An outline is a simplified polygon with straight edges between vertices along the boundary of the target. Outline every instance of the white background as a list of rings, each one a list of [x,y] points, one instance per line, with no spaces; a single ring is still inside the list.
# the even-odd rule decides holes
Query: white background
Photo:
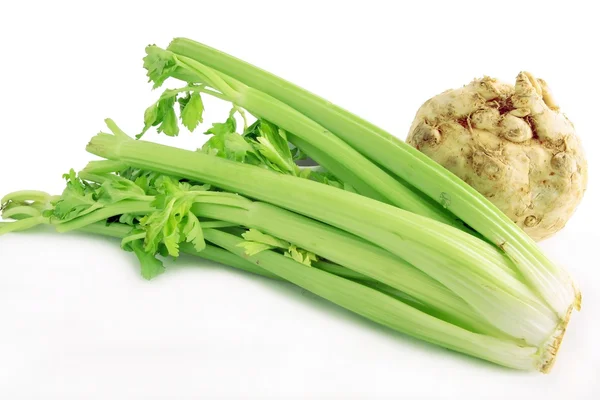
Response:
[[[367,1],[361,2],[298,1],[84,2],[4,2],[0,10],[0,194],[29,187],[57,193],[62,187],[61,173],[83,167],[90,157],[83,150],[89,138],[103,128],[103,118],[110,116],[133,135],[141,128],[143,111],[155,98],[140,66],[145,44],[166,45],[174,36],[185,36],[209,44],[284,77],[347,108],[403,138],[418,107],[431,96],[485,74],[511,81],[524,68],[548,81],[560,105],[575,124],[589,155],[590,181],[584,201],[565,229],[542,245],[555,260],[568,266],[581,286],[584,295],[583,312],[574,315],[553,372],[547,376],[513,371],[459,355],[388,331],[298,289],[207,263],[185,258],[154,282],[142,281],[133,255],[122,252],[114,241],[82,235],[16,234],[0,237],[0,399],[82,399],[339,398],[581,399],[600,398],[599,314],[600,296],[598,249],[599,162],[594,150],[599,141],[598,24],[591,2],[406,2]],[[201,146],[202,135],[184,132],[179,139],[147,137],[191,149]],[[226,115],[227,106],[208,102],[207,120],[219,121]]]

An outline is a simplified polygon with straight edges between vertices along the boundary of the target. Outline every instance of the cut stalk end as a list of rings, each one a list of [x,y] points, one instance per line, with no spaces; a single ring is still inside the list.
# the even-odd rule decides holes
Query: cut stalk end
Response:
[[[108,159],[113,158],[113,154],[118,153],[122,139],[120,139],[114,135],[101,132],[92,138],[86,147],[86,151],[103,158],[107,158]]]
[[[577,290],[574,304],[574,308],[578,311],[580,311],[581,310],[582,296],[581,292],[578,290]]]
[[[573,307],[570,307],[564,319],[558,326],[556,330],[542,348],[541,364],[539,369],[542,373],[546,374],[550,373],[555,361],[564,336],[566,331],[566,328],[569,322]]]

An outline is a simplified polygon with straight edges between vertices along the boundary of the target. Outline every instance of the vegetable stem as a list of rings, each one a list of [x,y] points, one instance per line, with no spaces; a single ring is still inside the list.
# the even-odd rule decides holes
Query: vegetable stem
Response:
[[[369,184],[385,198],[389,199],[393,204],[404,209],[456,226],[463,226],[438,205],[424,202],[420,195],[390,176],[355,150],[334,135],[325,128],[283,103],[263,93],[216,72],[196,61],[184,56],[179,56],[180,66],[189,70],[192,74],[196,72],[202,75],[210,75],[207,83],[226,94],[231,100],[235,104],[246,109],[253,114],[260,116],[289,132],[305,140],[316,148],[327,149],[336,160],[344,167],[349,169],[361,179]],[[236,89],[232,90],[232,84]]]
[[[257,167],[214,157],[208,155],[142,141],[122,140],[114,136],[100,133],[91,140],[87,150],[102,157],[124,162],[136,167],[207,183],[235,193],[240,193],[299,213],[337,227],[367,240],[389,251],[426,273],[453,291],[498,328],[516,338],[524,338],[529,344],[540,345],[558,323],[553,312],[537,299],[522,282],[505,273],[500,264],[503,257],[491,258],[481,252],[482,246],[492,246],[466,233],[441,223],[353,193],[292,176],[279,174]]]
[[[513,342],[471,332],[426,314],[388,295],[361,284],[297,262],[271,251],[264,251],[253,256],[247,256],[239,245],[244,240],[220,231],[210,229],[205,231],[205,236],[208,240],[233,253],[258,265],[262,268],[351,311],[393,329],[441,346],[514,368],[527,370],[539,367],[537,348],[517,345]]]
[[[542,297],[559,315],[564,320],[572,305],[579,309],[581,301],[581,295],[566,271],[550,261],[533,241],[502,212],[474,189],[431,159],[387,132],[343,109],[295,85],[229,55],[188,39],[178,38],[171,42],[168,49],[181,57],[188,57],[228,75],[253,88],[283,102],[322,126],[369,159],[384,167],[446,208],[501,249],[514,260],[520,272]],[[176,71],[175,76],[186,71]]]

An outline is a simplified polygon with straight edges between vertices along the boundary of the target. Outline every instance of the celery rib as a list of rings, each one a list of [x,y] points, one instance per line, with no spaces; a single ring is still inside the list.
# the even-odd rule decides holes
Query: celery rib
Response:
[[[168,49],[178,55],[193,59],[232,77],[249,86],[281,101],[325,127],[362,154],[390,171],[441,204],[504,251],[514,260],[520,272],[550,306],[564,319],[573,303],[578,309],[580,302],[580,294],[565,271],[550,261],[533,241],[488,200],[468,185],[420,152],[396,138],[387,132],[341,108],[301,88],[243,61],[191,40],[178,38],[169,45]],[[185,73],[178,70],[175,75]]]
[[[156,209],[147,201],[139,201],[123,200],[107,207],[99,209],[76,219],[62,223],[56,225],[56,230],[62,233],[78,229],[90,224],[101,221],[114,216],[129,213],[136,213],[143,214],[151,212]]]
[[[349,273],[348,279],[328,271],[344,272],[342,268],[334,266],[319,268],[306,266],[274,252],[265,251],[251,257],[247,256],[239,245],[244,240],[236,236],[213,229],[205,229],[205,238],[219,247],[208,245],[200,252],[196,251],[191,244],[182,244],[181,250],[186,253],[217,262],[242,270],[274,279],[288,281],[366,318],[395,330],[434,344],[515,369],[547,371],[554,359],[555,347],[551,346],[550,351],[539,351],[537,348],[518,344],[513,341],[472,332],[442,320],[403,302],[404,298],[389,288],[367,282],[363,284],[354,281],[354,276]],[[112,224],[98,222],[79,228],[80,231],[117,238],[127,237],[131,230],[130,226],[116,223]],[[559,329],[556,334],[559,338],[564,331]]]
[[[437,281],[404,261],[382,249],[343,231],[266,203],[255,202],[246,210],[232,210],[228,207],[218,204],[201,204],[193,208],[193,212],[200,216],[229,221],[259,230],[292,243],[345,267],[408,294],[420,302],[439,310],[458,324],[478,332],[509,337],[490,323],[463,300]]]
[[[469,243],[478,239],[457,229],[452,233],[442,233],[438,228],[444,224],[365,197],[304,179],[279,174],[260,168],[198,153],[143,141],[121,140],[112,135],[101,133],[94,137],[88,146],[88,151],[99,156],[127,163],[132,166],[212,184],[223,189],[271,203],[332,225],[354,234],[382,247],[420,269],[445,285],[451,276],[445,274],[441,265],[459,270],[463,267],[472,272],[466,275],[473,286],[466,289],[457,285],[458,295],[479,311],[491,323],[506,333],[538,345],[554,328],[547,318],[551,312],[532,295],[519,298],[514,296],[515,291],[520,292],[521,282],[506,274],[494,281],[495,261],[480,255],[477,248],[470,247]],[[479,303],[479,297],[472,297],[473,290],[484,291],[495,290],[497,296],[502,295],[505,302],[495,302]],[[523,323],[515,325],[509,318],[496,318],[496,314],[503,315],[521,315]],[[529,306],[525,308],[521,306],[524,301]]]
[[[254,264],[234,255],[227,251],[211,245],[207,244],[205,248],[200,252],[195,250],[192,244],[186,243],[180,243],[180,250],[184,253],[202,258],[223,264],[252,273],[274,279],[281,279],[276,275],[271,273],[259,267]],[[97,222],[92,224],[84,226],[77,230],[96,235],[106,236],[121,239],[123,239],[130,234],[132,227],[128,225],[117,223],[108,224],[101,222]]]
[[[360,194],[382,202],[390,204],[392,202],[370,186],[370,185],[360,178],[349,169],[342,165],[329,154],[313,146],[309,143],[301,138],[288,132],[288,140],[297,147],[303,150],[306,154],[310,154],[310,157],[326,170],[342,181],[349,184]]]
[[[197,251],[191,243],[181,243],[180,248],[181,252],[220,263],[239,269],[273,279],[282,280],[279,276],[265,270],[254,264],[227,251],[209,244],[201,251]],[[77,231],[120,239],[124,239],[131,233],[132,227],[128,225],[117,223],[107,224],[103,222],[97,222],[79,228]],[[342,277],[363,282],[375,282],[373,279],[333,263],[319,261],[313,264],[315,267]],[[386,290],[392,290],[382,285],[379,286]],[[203,223],[203,230],[205,225],[208,225]]]
[[[358,177],[367,183],[383,197],[388,199],[398,207],[453,225],[459,226],[455,218],[438,205],[423,201],[420,195],[393,178],[325,128],[283,103],[263,93],[216,72],[192,59],[182,56],[177,58],[182,68],[188,68],[191,73],[199,73],[199,75],[209,75],[210,81],[206,82],[227,95],[233,103],[271,122],[285,130],[305,140],[317,148],[328,149],[338,162],[344,167],[349,169]]]
[[[528,370],[539,368],[540,361],[535,347],[520,346],[510,341],[474,333],[426,314],[388,295],[350,280],[339,277],[321,270],[303,265],[272,251],[265,251],[253,256],[247,256],[238,245],[244,240],[220,231],[208,229],[205,233],[207,240],[239,256],[255,263],[262,268],[275,274],[338,305],[385,326],[434,344],[513,368]]]

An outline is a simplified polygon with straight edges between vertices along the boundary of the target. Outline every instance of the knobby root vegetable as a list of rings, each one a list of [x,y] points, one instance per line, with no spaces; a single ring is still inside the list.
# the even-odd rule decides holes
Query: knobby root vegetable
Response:
[[[483,194],[535,240],[543,240],[563,228],[581,200],[587,184],[587,164],[580,140],[575,134],[573,124],[560,110],[552,96],[545,81],[534,77],[529,72],[520,72],[514,86],[489,77],[475,80],[462,88],[446,91],[426,101],[418,111],[409,132],[407,142],[455,174]]]

